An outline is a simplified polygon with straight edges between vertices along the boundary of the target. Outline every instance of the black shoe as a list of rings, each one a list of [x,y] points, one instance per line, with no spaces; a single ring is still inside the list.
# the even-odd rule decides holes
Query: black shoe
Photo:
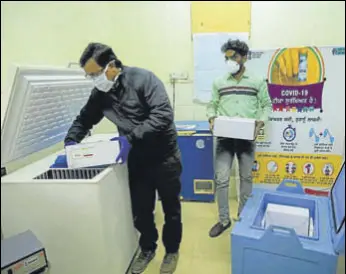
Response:
[[[213,238],[220,236],[224,231],[231,227],[231,221],[229,221],[227,225],[224,225],[221,223],[220,222],[218,223],[214,226],[212,228],[210,231],[209,236]]]
[[[155,256],[155,252],[153,251],[142,251],[139,255],[135,260],[131,268],[131,270],[132,274],[138,274],[143,273],[149,264]]]
[[[170,253],[166,254],[163,260],[160,271],[160,274],[173,274],[175,271],[176,270],[179,258],[179,253]]]

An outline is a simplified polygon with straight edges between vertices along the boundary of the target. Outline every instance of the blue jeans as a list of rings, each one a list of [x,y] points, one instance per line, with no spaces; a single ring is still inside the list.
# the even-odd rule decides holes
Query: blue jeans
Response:
[[[217,141],[215,157],[215,172],[216,194],[219,212],[219,221],[224,224],[228,223],[230,219],[229,206],[229,184],[234,156],[237,155],[239,164],[240,186],[240,193],[238,214],[240,214],[252,192],[253,182],[252,173],[252,169],[255,158],[255,142],[251,141],[223,138],[218,138]]]

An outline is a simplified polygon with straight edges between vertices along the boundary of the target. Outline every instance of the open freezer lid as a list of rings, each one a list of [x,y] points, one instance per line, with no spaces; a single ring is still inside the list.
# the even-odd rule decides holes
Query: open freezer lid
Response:
[[[330,193],[331,202],[332,206],[332,218],[333,226],[332,237],[335,250],[338,253],[344,253],[345,249],[345,163],[343,163],[342,167],[334,184]]]
[[[10,97],[1,130],[1,165],[3,165],[47,148],[63,141],[68,130],[73,121],[78,114],[90,95],[93,85],[92,81],[85,78],[84,72],[80,69],[28,67],[18,66],[17,65],[10,92]]]

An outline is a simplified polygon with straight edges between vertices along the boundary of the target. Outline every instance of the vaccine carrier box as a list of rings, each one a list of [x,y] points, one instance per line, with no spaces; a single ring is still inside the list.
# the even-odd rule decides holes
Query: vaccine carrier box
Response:
[[[67,159],[67,163],[69,168],[77,168],[92,167],[105,166],[115,164],[117,155],[119,154],[119,142],[111,141],[100,141],[98,142],[84,143],[68,146],[65,148]]]
[[[220,137],[238,139],[249,140],[253,141],[255,138],[256,120],[254,119],[241,118],[237,117],[232,117],[220,116],[216,118],[215,117],[213,133],[215,137]]]
[[[331,190],[329,197],[306,196],[300,183],[296,181],[283,181],[276,190],[270,190],[255,188],[240,216],[240,221],[236,223],[231,233],[232,261],[232,274],[306,274],[312,273],[317,274],[336,274],[337,269],[338,257],[345,253],[345,163],[342,168]],[[263,220],[270,204],[302,208],[308,210],[311,224],[308,236],[302,234],[290,225],[280,224],[275,224],[275,219],[272,225],[265,226]],[[286,212],[282,212],[284,217]]]

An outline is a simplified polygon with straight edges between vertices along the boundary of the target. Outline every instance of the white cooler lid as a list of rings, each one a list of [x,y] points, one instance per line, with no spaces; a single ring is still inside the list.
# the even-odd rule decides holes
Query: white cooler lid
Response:
[[[1,130],[1,166],[13,161],[50,147],[64,140],[66,134],[72,122],[78,114],[90,95],[93,85],[91,81],[86,79],[82,69],[29,67],[17,66],[10,93],[10,97]]]

